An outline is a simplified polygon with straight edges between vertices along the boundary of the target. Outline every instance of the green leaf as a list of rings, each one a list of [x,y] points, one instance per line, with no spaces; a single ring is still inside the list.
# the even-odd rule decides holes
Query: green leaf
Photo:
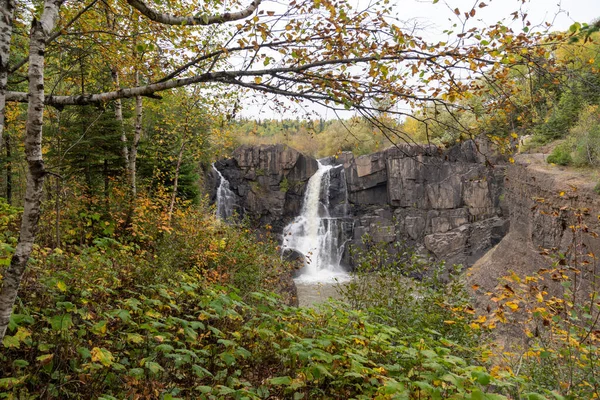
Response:
[[[105,320],[101,320],[103,321],[100,321],[94,325],[93,325],[91,330],[95,335],[102,336],[106,334],[107,330],[107,321]]]
[[[127,341],[130,342],[138,344],[143,342],[144,341],[144,337],[142,335],[135,333],[127,333]]]
[[[91,354],[90,350],[84,347],[79,347],[78,349],[77,347],[77,352],[81,355],[84,360],[87,359],[91,358],[92,354]]]
[[[225,353],[221,353],[219,357],[224,361],[227,366],[230,366],[234,364],[236,360],[234,356],[230,353],[226,352]]]
[[[144,377],[145,373],[143,368],[133,368],[128,371],[128,373],[129,375],[137,379],[140,379]]]
[[[23,368],[28,366],[29,364],[29,362],[25,360],[19,359],[13,361],[13,365],[18,368]]]
[[[490,381],[491,381],[491,377],[488,373],[481,371],[473,371],[472,373],[472,377],[476,378],[477,382],[482,385],[484,386],[489,385]]]
[[[526,393],[525,396],[527,400],[547,400],[547,398],[537,393]]]
[[[17,337],[8,335],[6,335],[3,340],[3,343],[4,347],[11,348],[20,348],[20,342]]]
[[[145,363],[145,367],[152,373],[154,374],[158,374],[160,371],[164,371],[163,367],[159,364],[155,362],[151,362],[149,361]]]
[[[71,326],[72,328],[73,324],[71,314],[61,314],[63,315],[58,315],[48,319],[51,325],[53,330],[58,331],[67,331]]]
[[[269,381],[270,384],[275,385],[284,385],[289,386],[292,382],[292,378],[288,376],[282,376],[284,377],[279,377],[271,378]]]
[[[192,370],[197,377],[202,378],[206,377],[207,376],[213,376],[213,374],[209,371],[203,367],[200,366],[196,364],[195,364],[193,365],[192,366]]]

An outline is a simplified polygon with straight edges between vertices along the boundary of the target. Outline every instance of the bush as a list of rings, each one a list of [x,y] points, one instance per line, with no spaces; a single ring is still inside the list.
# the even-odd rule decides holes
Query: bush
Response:
[[[463,355],[467,356],[476,352],[478,332],[469,326],[474,312],[469,303],[469,297],[460,279],[460,266],[448,267],[443,263],[431,262],[420,257],[411,249],[397,241],[390,250],[387,243],[374,243],[369,236],[364,236],[362,245],[351,249],[356,265],[353,275],[354,279],[340,289],[344,299],[354,308],[368,311],[376,320],[393,326],[409,337],[428,338],[450,340],[465,351]]]
[[[573,160],[572,159],[571,154],[570,147],[567,142],[563,142],[555,147],[550,155],[546,159],[547,162],[564,166],[571,164]]]
[[[394,327],[373,321],[365,312],[349,311],[346,304],[329,303],[316,310],[283,306],[279,297],[263,292],[252,292],[243,300],[238,289],[213,283],[198,273],[177,271],[164,275],[151,260],[140,256],[135,246],[125,246],[111,239],[104,239],[78,254],[46,249],[36,249],[33,271],[38,278],[24,280],[21,300],[16,307],[0,352],[0,397],[17,398],[45,397],[67,399],[101,398],[105,399],[126,398],[173,399],[177,398],[240,399],[288,398],[299,399],[326,398],[332,399],[411,398],[505,398],[485,392],[502,390],[508,383],[502,378],[455,355],[454,344],[443,340],[427,341],[410,338]]]
[[[575,165],[584,166],[596,166],[600,165],[600,114],[598,106],[588,106],[583,110],[577,123],[570,132],[574,139],[576,144],[573,156],[573,161]]]
[[[547,267],[527,276],[519,276],[514,273],[502,279],[491,299],[494,305],[485,324],[508,324],[513,326],[512,334],[521,331],[528,341],[525,349],[511,348],[502,350],[498,355],[504,358],[503,363],[509,365],[523,377],[522,385],[513,393],[517,398],[522,391],[534,391],[555,399],[591,399],[600,397],[600,361],[598,357],[600,346],[600,304],[598,300],[600,293],[600,268],[597,257],[585,244],[597,239],[597,234],[591,231],[582,211],[573,209],[568,212],[568,222],[571,226],[570,242],[565,253],[555,249],[547,251],[553,261]]]

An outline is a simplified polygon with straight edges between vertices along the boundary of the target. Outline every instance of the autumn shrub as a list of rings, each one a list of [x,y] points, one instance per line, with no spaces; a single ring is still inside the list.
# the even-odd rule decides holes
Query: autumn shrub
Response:
[[[13,398],[39,397],[69,399],[159,398],[164,399],[201,398],[213,399],[318,398],[431,398],[500,399],[505,397],[492,393],[512,384],[505,379],[494,377],[483,367],[473,366],[453,353],[453,347],[442,340],[433,342],[407,337],[397,328],[375,322],[363,311],[349,311],[345,304],[331,303],[318,309],[294,308],[282,305],[280,298],[266,292],[253,292],[243,300],[237,288],[220,285],[193,271],[176,271],[166,276],[155,270],[156,265],[134,246],[123,245],[111,239],[100,239],[94,246],[76,253],[36,248],[31,269],[23,283],[23,288],[0,353],[0,397]]]
[[[469,297],[460,279],[460,266],[447,267],[444,263],[430,261],[416,254],[414,250],[400,242],[395,242],[392,249],[385,243],[376,243],[366,234],[362,239],[362,245],[354,247],[352,251],[355,267],[352,281],[340,288],[342,296],[352,307],[363,310],[367,310],[379,321],[394,326],[407,336],[424,338],[428,337],[434,340],[442,339],[455,344],[457,348],[461,348],[465,356],[473,355],[476,351],[479,330],[470,327],[474,310],[469,304]]]

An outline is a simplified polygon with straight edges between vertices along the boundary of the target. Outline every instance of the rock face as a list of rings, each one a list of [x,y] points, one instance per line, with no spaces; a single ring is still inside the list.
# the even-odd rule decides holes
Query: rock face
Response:
[[[321,161],[325,163],[342,164],[344,168],[333,169],[330,179],[329,203],[332,217],[351,216],[353,225],[347,234],[351,244],[360,245],[362,236],[368,234],[376,241],[392,244],[397,241],[405,241],[424,253],[451,263],[471,264],[502,238],[507,231],[506,212],[502,200],[504,169],[484,142],[469,141],[444,152],[434,146],[401,146],[365,156],[355,157],[350,153],[342,153],[339,157]],[[230,187],[239,197],[240,213],[249,216],[258,227],[270,224],[275,232],[281,232],[284,226],[300,213],[307,181],[318,169],[317,161],[283,145],[243,146],[235,151],[232,158],[215,163],[216,167],[230,183]],[[495,168],[486,166],[485,161],[491,161]],[[344,259],[351,264],[347,254]]]
[[[507,202],[509,206],[510,226],[509,232],[496,247],[475,263],[468,274],[470,283],[479,286],[479,294],[492,291],[498,282],[498,278],[508,275],[508,271],[513,271],[521,276],[534,274],[541,268],[549,268],[552,261],[540,255],[541,249],[557,249],[563,252],[569,249],[577,248],[585,252],[591,251],[597,255],[600,251],[600,239],[579,232],[575,242],[585,243],[585,248],[580,245],[574,247],[574,237],[571,227],[581,226],[583,221],[589,231],[600,232],[600,196],[594,191],[595,177],[586,175],[580,171],[571,171],[563,167],[551,166],[546,163],[542,154],[517,155],[515,164],[507,167],[505,189]],[[581,270],[580,281],[585,282],[585,268]],[[546,284],[551,285],[551,281],[547,279]]]
[[[307,180],[316,172],[318,166],[317,161],[304,155],[297,151],[284,145],[272,145],[250,146],[244,145],[234,151],[232,158],[216,162],[215,166],[230,183],[230,188],[240,199],[236,202],[239,206],[238,214],[249,217],[255,226],[260,227],[271,225],[275,232],[281,232],[284,226],[300,212]]]
[[[451,263],[471,264],[502,238],[508,228],[504,221],[504,210],[500,201],[502,192],[504,167],[496,164],[495,168],[485,167],[486,155],[477,143],[470,141],[444,152],[434,146],[399,146],[377,153],[356,158],[345,163],[348,182],[349,199],[355,219],[353,243],[358,245],[363,234],[368,234],[377,242],[405,241],[422,252]]]

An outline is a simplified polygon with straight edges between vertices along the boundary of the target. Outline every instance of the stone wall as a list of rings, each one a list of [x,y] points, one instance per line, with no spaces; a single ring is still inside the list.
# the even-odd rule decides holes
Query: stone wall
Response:
[[[348,196],[355,221],[352,242],[357,245],[364,234],[368,234],[377,242],[389,242],[404,241],[415,247],[422,253],[427,253],[451,263],[471,264],[502,238],[508,227],[502,202],[504,167],[491,152],[487,155],[481,152],[483,146],[476,147],[475,142],[470,141],[445,152],[434,146],[397,146],[378,153],[354,158],[346,156],[344,161],[348,183]],[[486,167],[486,161],[494,161],[495,167],[488,162]]]
[[[354,222],[349,237],[350,244],[359,245],[364,234],[368,234],[377,242],[393,243],[397,241],[406,241],[421,252],[451,263],[471,264],[502,238],[508,228],[505,209],[502,202],[504,167],[484,143],[470,141],[446,151],[441,150],[434,146],[401,146],[365,156],[355,157],[350,153],[344,153],[326,162],[344,164],[343,174],[339,168],[331,177],[331,188],[329,201],[341,216],[345,212]],[[239,198],[239,213],[251,217],[257,228],[269,223],[277,233],[300,212],[307,181],[318,168],[317,161],[283,145],[243,146],[235,151],[232,158],[214,164],[230,182],[230,186]]]

